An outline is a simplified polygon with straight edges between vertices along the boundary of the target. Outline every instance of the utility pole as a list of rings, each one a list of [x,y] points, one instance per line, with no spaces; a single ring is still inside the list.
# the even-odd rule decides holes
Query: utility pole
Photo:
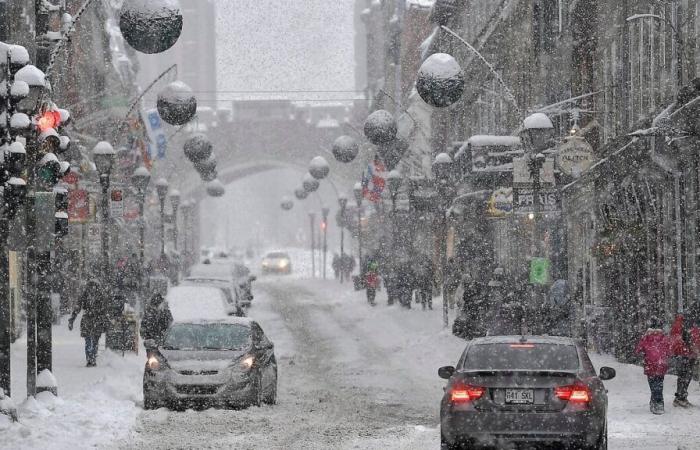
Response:
[[[312,278],[315,278],[316,274],[315,269],[315,213],[309,213],[310,223],[310,227],[311,251],[312,273]]]
[[[323,275],[323,279],[326,280],[328,275],[326,274],[327,268],[327,235],[328,221],[328,217],[330,210],[329,208],[322,208],[323,224],[322,230],[323,232],[323,267],[322,271]]]

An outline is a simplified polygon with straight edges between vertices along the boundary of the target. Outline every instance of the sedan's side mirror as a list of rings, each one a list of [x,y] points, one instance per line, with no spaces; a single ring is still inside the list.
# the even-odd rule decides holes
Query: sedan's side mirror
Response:
[[[607,381],[612,379],[616,377],[616,371],[614,368],[608,367],[601,367],[600,370],[599,378],[604,381]]]
[[[253,282],[257,280],[257,277],[254,275],[251,275],[249,279],[252,283]]]
[[[147,339],[143,341],[143,346],[144,344],[145,349],[149,350],[153,350],[157,349],[158,346],[156,341],[153,339]]]
[[[453,375],[455,372],[455,368],[452,366],[445,366],[438,369],[438,373],[439,377],[445,379],[449,380]]]

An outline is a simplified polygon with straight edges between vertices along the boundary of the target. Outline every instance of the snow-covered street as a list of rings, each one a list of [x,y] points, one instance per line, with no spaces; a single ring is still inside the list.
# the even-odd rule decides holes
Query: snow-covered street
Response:
[[[361,293],[349,292],[349,285],[280,277],[261,278],[250,316],[258,320],[275,344],[279,367],[279,404],[234,411],[216,409],[178,412],[166,410],[146,411],[141,410],[141,381],[143,356],[125,356],[102,352],[97,369],[85,368],[79,334],[56,327],[56,375],[59,381],[59,400],[51,402],[44,398],[22,404],[20,425],[0,424],[5,440],[2,448],[20,449],[53,448],[124,448],[351,449],[426,449],[439,447],[438,406],[444,382],[436,374],[438,366],[456,363],[464,343],[442,329],[439,301],[434,311],[407,310],[386,306],[383,295],[377,308],[368,307]],[[700,432],[696,425],[700,416],[700,407],[682,411],[670,405],[676,377],[668,377],[665,388],[667,414],[653,417],[648,410],[648,388],[640,367],[620,365],[607,357],[595,356],[595,365],[608,364],[618,369],[618,377],[607,383],[610,397],[609,428],[611,449],[695,449],[700,441]],[[25,366],[19,358],[15,362],[15,398],[23,398],[21,369]],[[690,402],[700,403],[700,389],[695,381],[691,388]],[[17,344],[14,355],[22,355],[22,343]]]

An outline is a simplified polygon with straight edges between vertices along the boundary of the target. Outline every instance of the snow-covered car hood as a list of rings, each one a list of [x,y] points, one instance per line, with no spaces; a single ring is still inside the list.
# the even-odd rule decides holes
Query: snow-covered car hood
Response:
[[[164,350],[160,349],[161,353],[171,368],[175,370],[190,370],[194,371],[211,370],[222,370],[229,366],[236,360],[246,353],[246,350],[217,351],[211,351],[199,350],[193,351],[171,350]]]

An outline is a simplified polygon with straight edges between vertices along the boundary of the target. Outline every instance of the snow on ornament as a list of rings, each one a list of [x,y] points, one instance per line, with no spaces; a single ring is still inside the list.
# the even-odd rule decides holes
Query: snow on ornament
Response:
[[[206,136],[202,134],[194,134],[184,143],[184,152],[186,156],[191,162],[195,163],[205,160],[211,156],[213,151],[213,146]]]
[[[364,126],[364,133],[368,140],[374,145],[378,145],[390,142],[396,138],[397,130],[397,123],[392,114],[385,110],[377,110],[366,119]]]
[[[212,170],[212,171],[200,173],[200,179],[205,182],[209,182],[213,181],[218,178],[218,174],[217,170]]]
[[[423,63],[419,70],[416,85],[416,89],[423,100],[429,105],[440,108],[450,106],[460,99],[465,89],[465,78],[462,69],[456,59],[449,54],[441,53],[436,53],[427,58]]]
[[[124,0],[120,13],[120,29],[125,40],[137,51],[148,54],[160,53],[172,47],[180,37],[183,26],[183,19],[178,0]]]
[[[297,189],[296,189],[294,193],[296,198],[299,200],[303,200],[307,198],[309,194],[305,189],[299,188]]]
[[[377,146],[377,153],[384,164],[387,170],[391,171],[397,166],[401,159],[407,151],[409,147],[409,142],[404,138],[398,135],[396,139],[388,143]]]
[[[302,185],[304,190],[310,193],[314,192],[318,190],[320,186],[320,182],[311,175],[312,174],[307,173],[304,177],[302,181]]]
[[[199,161],[193,164],[198,173],[203,174],[207,174],[216,171],[217,165],[216,159],[213,155],[203,161]]]
[[[332,147],[332,152],[336,160],[343,163],[350,163],[356,158],[359,152],[359,145],[355,139],[349,136],[345,135],[336,139]]]
[[[329,165],[325,158],[318,156],[311,160],[309,168],[309,174],[319,181],[327,177],[330,171]]]
[[[217,179],[207,183],[206,189],[208,195],[212,197],[222,197],[225,193],[225,188],[223,184]]]
[[[180,81],[175,81],[167,86],[159,93],[157,101],[157,107],[159,114],[164,121],[169,124],[179,126],[188,123],[195,116],[197,108],[197,101],[190,87],[186,84]]]

